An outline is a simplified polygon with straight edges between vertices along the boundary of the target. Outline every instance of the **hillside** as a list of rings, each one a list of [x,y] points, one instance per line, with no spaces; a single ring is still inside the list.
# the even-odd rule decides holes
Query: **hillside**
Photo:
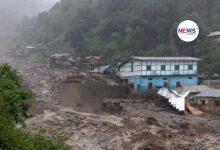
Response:
[[[165,0],[104,0],[61,0],[61,2],[56,4],[50,11],[39,14],[39,16],[25,21],[20,25],[19,32],[20,37],[28,44],[42,43],[47,45],[52,49],[58,49],[61,51],[70,51],[77,56],[104,54],[106,63],[112,63],[125,58],[131,55],[154,56],[191,56],[203,58],[200,64],[200,72],[207,72],[211,74],[216,73],[220,73],[220,53],[219,48],[220,44],[213,42],[206,36],[210,31],[220,30],[220,0]],[[177,37],[176,28],[181,21],[187,19],[194,20],[199,25],[200,31],[199,39],[191,43],[184,43]]]
[[[55,2],[59,1],[57,0],[6,0],[0,0],[0,45],[1,45],[9,43],[10,39],[15,37],[15,31],[17,27],[17,26],[24,18],[36,16],[39,13],[47,10],[53,6]]]

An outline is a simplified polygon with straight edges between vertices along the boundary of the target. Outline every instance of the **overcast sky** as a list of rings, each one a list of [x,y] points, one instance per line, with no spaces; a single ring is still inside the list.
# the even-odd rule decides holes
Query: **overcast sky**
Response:
[[[6,39],[7,36],[13,33],[12,31],[14,30],[17,25],[18,24],[19,24],[21,20],[26,17],[31,17],[35,16],[39,13],[43,11],[49,10],[55,3],[59,1],[60,0],[0,0],[0,44],[2,39]]]
[[[27,15],[27,16],[32,15],[36,15],[36,13],[50,9],[58,0],[0,0],[0,12],[3,14],[11,14],[11,15],[16,12],[20,14]]]

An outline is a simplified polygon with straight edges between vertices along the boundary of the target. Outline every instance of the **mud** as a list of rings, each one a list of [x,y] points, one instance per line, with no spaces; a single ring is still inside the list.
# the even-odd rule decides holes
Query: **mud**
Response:
[[[220,150],[220,117],[207,114],[197,117],[190,114],[178,114],[162,105],[158,105],[154,103],[156,101],[160,103],[159,99],[149,100],[150,99],[139,100],[138,97],[126,98],[121,104],[123,110],[119,113],[106,112],[101,110],[103,98],[108,98],[112,99],[117,98],[124,98],[124,93],[117,84],[108,78],[84,74],[84,79],[66,82],[64,82],[66,77],[69,76],[68,71],[64,70],[59,70],[49,69],[46,64],[23,57],[19,59],[13,53],[9,53],[5,51],[0,51],[0,62],[8,62],[19,69],[24,78],[25,86],[31,88],[36,94],[34,98],[29,102],[31,106],[31,112],[32,116],[26,120],[27,127],[26,131],[35,132],[41,128],[45,135],[49,136],[58,133],[63,133],[67,139],[66,143],[69,145],[71,150],[161,150],[172,150],[181,149],[186,150],[203,149]]]

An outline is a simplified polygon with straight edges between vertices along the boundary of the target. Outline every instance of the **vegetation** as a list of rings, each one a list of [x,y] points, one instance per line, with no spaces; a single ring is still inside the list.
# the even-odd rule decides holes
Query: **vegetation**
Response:
[[[70,49],[74,55],[84,56],[85,55],[104,55],[106,62],[111,63],[125,58],[130,55],[153,56],[193,56],[202,58],[201,65],[201,71],[211,73],[220,73],[219,61],[220,59],[219,44],[208,38],[207,35],[210,31],[220,30],[219,22],[220,20],[220,0],[131,0],[61,0],[48,12],[43,12],[37,17],[25,20],[19,29],[21,37],[30,44],[42,43],[48,45],[53,49]],[[187,19],[193,20],[198,23],[200,30],[199,38],[195,42],[189,43],[184,43],[177,37],[176,30],[179,23]]]
[[[12,69],[8,64],[2,64],[0,67],[0,149],[5,150],[61,150],[68,149],[64,145],[63,141],[60,137],[57,140],[44,138],[41,134],[31,134],[26,132],[21,129],[17,129],[15,125],[19,124],[24,126],[24,120],[27,116],[28,107],[25,103],[25,100],[29,98],[33,95],[31,91],[22,88],[21,83],[21,78],[18,74],[16,70]]]
[[[30,17],[32,17],[45,10],[48,10],[57,0],[11,0],[0,0],[0,23],[1,21],[0,28],[0,48],[7,47],[12,43],[10,43],[13,38],[15,38],[15,30],[17,25],[21,22],[23,18]]]

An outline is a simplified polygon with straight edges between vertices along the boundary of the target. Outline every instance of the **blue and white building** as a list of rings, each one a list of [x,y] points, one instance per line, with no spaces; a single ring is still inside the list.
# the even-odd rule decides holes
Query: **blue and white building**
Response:
[[[118,69],[118,75],[123,79],[127,79],[129,83],[132,83],[137,90],[142,93],[146,92],[150,90],[155,90],[161,87],[166,87],[172,89],[176,88],[176,87],[192,85],[196,85],[198,84],[198,80],[197,71],[198,67],[197,64],[200,59],[191,57],[132,57],[120,64],[120,65]]]

